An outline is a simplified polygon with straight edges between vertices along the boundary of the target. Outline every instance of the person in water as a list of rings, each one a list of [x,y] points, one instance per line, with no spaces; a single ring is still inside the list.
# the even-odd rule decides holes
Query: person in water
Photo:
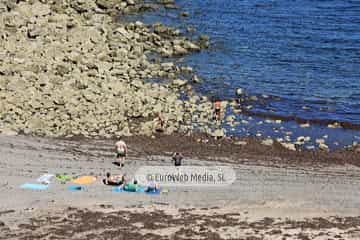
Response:
[[[181,153],[177,152],[175,152],[172,157],[172,161],[173,161],[175,166],[180,166],[182,165],[183,155]]]
[[[215,99],[214,106],[214,118],[216,121],[220,121],[221,117],[221,111],[222,109],[221,102],[218,98],[216,101]]]
[[[116,150],[116,162],[120,165],[118,166],[123,167],[124,165],[125,159],[127,155],[128,149],[126,143],[121,139],[120,139],[116,142],[115,146]]]

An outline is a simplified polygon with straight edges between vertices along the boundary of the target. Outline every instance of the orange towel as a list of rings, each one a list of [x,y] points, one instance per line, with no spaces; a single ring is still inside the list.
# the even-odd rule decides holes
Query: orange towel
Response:
[[[92,176],[82,176],[80,177],[73,180],[72,179],[72,183],[81,185],[82,184],[89,184],[95,181],[96,181],[96,177]]]

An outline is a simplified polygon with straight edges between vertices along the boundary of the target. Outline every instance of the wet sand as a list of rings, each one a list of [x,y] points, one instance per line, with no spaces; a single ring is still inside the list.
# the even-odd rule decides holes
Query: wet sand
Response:
[[[214,154],[203,160],[201,155],[186,158],[185,164],[205,166],[226,165],[236,169],[237,181],[228,187],[220,188],[209,187],[205,188],[167,187],[168,193],[155,196],[142,194],[116,193],[99,181],[87,186],[85,191],[67,191],[68,184],[61,184],[54,179],[46,191],[34,191],[21,189],[20,185],[26,182],[35,182],[38,177],[45,173],[77,175],[93,175],[102,177],[109,171],[116,175],[121,172],[113,163],[112,140],[68,140],[36,138],[27,136],[12,137],[0,135],[1,170],[0,177],[0,195],[1,239],[36,238],[110,239],[161,239],[191,239],[198,237],[213,239],[280,239],[285,236],[289,239],[327,239],[337,236],[347,239],[359,239],[359,218],[360,212],[358,208],[360,184],[360,168],[347,164],[326,164],[293,166],[284,162],[281,167],[276,163],[259,158],[259,161],[247,159],[224,157]],[[147,145],[134,143],[140,139],[129,140],[130,151],[128,162],[123,170],[131,177],[139,166],[156,165],[170,166],[171,162],[164,149],[156,155],[147,151],[151,141]],[[199,152],[208,152],[210,148],[203,147]]]

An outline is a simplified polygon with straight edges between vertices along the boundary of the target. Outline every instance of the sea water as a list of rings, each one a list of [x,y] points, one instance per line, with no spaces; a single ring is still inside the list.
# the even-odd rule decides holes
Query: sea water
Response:
[[[241,88],[250,96],[272,96],[259,104],[254,103],[250,113],[295,118],[306,120],[328,120],[360,125],[360,1],[332,0],[209,0],[193,1],[179,0],[175,2],[182,10],[161,10],[152,12],[136,17],[147,23],[160,22],[182,29],[184,33],[189,26],[196,28],[198,34],[206,34],[210,36],[211,44],[209,49],[186,57],[186,64],[192,66],[198,75],[203,78],[203,83],[195,86],[202,94],[220,97],[226,99],[235,97],[235,88]],[[359,141],[360,132],[355,130],[339,129],[332,129],[320,124],[311,124],[309,128],[302,128],[293,121],[282,122],[280,127],[263,118],[237,114],[237,121],[246,120],[247,124],[234,127],[224,125],[230,135],[268,137],[283,137],[284,132],[292,132],[290,137],[293,142],[298,136],[311,136],[313,141],[317,138],[325,138],[329,145],[333,148],[350,144],[354,141]],[[179,17],[179,11],[186,11],[190,13],[189,17]]]

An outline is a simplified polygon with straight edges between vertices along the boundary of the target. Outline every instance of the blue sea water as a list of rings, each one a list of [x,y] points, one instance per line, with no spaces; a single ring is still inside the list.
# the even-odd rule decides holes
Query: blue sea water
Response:
[[[242,88],[250,95],[264,95],[277,96],[280,100],[267,99],[266,104],[255,105],[251,111],[258,113],[270,113],[274,115],[297,117],[304,119],[333,120],[360,125],[360,1],[356,0],[205,0],[193,1],[179,0],[175,2],[181,7],[181,11],[186,11],[190,13],[189,17],[179,19],[179,11],[161,10],[141,16],[141,20],[147,22],[161,21],[168,25],[185,30],[189,26],[195,27],[199,33],[210,35],[211,45],[209,49],[189,56],[186,63],[192,66],[205,82],[197,87],[203,94],[216,95],[225,98],[234,97],[235,88]],[[350,143],[358,132],[344,130],[335,134],[338,140]]]

